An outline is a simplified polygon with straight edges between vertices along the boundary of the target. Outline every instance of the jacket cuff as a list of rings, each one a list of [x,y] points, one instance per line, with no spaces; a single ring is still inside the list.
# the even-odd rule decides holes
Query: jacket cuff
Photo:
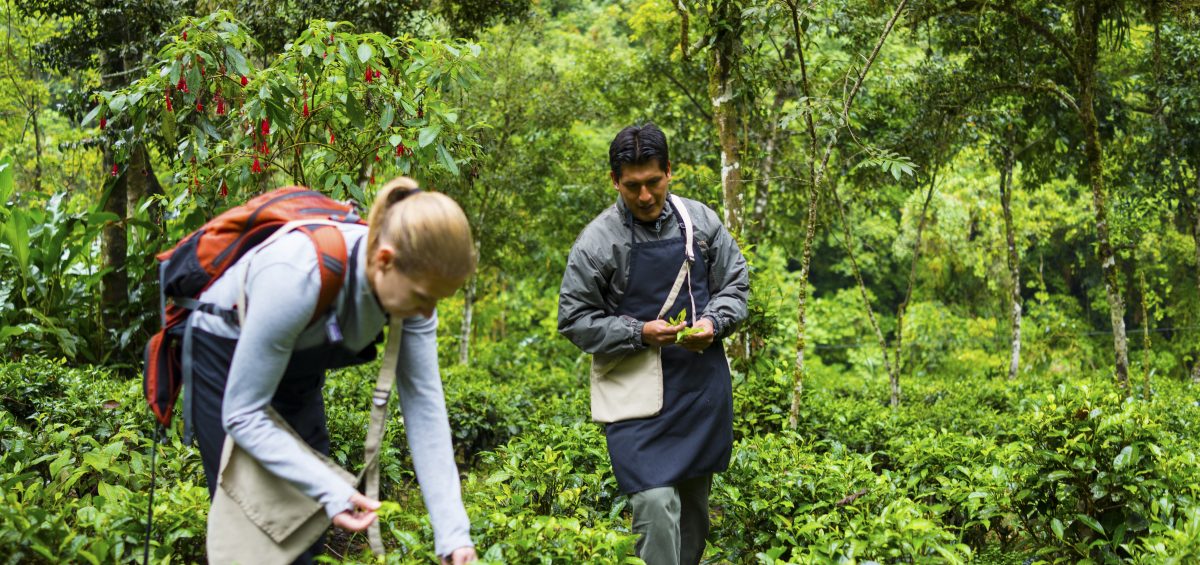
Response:
[[[725,337],[722,333],[724,329],[724,325],[718,316],[707,314],[700,316],[703,318],[710,320],[713,325],[714,333],[715,338],[721,338]]]
[[[622,315],[621,317],[626,323],[632,332],[630,343],[633,347],[633,351],[638,351],[646,348],[647,346],[642,339],[642,335],[645,323],[645,322],[635,319],[631,317]]]
[[[357,490],[342,482],[346,489],[339,488],[335,488],[330,497],[329,501],[323,504],[328,517],[332,520],[337,514],[344,512],[353,510],[354,506],[350,501],[350,497],[358,492]]]

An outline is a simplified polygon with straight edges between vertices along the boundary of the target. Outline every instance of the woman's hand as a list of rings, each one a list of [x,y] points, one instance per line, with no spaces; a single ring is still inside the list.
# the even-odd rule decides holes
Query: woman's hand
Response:
[[[461,565],[469,562],[473,562],[478,559],[477,555],[473,547],[462,547],[455,550],[448,556],[441,559],[441,565]]]
[[[376,511],[380,506],[380,502],[359,493],[356,493],[349,498],[355,509],[342,512],[332,518],[333,525],[346,530],[359,532],[366,529],[376,520]]]

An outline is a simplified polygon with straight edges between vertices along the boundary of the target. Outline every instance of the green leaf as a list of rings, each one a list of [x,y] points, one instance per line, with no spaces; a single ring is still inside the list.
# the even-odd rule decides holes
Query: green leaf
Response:
[[[115,113],[120,113],[125,107],[127,103],[127,96],[123,94],[118,94],[109,100],[108,107]]]
[[[453,175],[458,176],[460,173],[458,166],[453,158],[440,141],[437,146],[437,155],[439,160]]]
[[[12,210],[9,219],[4,225],[4,234],[10,246],[11,250],[19,265],[22,273],[29,272],[29,259],[30,255],[28,213],[22,209],[17,208]]]
[[[1083,514],[1076,514],[1076,518],[1081,522],[1088,526],[1099,534],[1104,535],[1105,533],[1103,526],[1098,521],[1091,517]]]
[[[357,51],[357,55],[360,62],[365,63],[372,57],[374,52],[371,46],[367,43],[363,43],[358,46]]]
[[[0,204],[8,203],[7,202],[14,189],[14,172],[9,158],[0,158]]]
[[[440,124],[435,124],[423,128],[419,131],[418,142],[419,147],[424,148],[433,142],[441,131],[442,127]]]
[[[1134,449],[1132,445],[1130,445],[1123,448],[1115,458],[1113,462],[1114,469],[1120,470],[1124,468],[1132,461],[1134,453]]]
[[[394,134],[388,137],[390,145],[394,148],[398,146],[403,140],[403,137],[399,134]]]
[[[0,343],[11,337],[24,334],[27,330],[25,328],[17,326],[4,326],[0,328]]]
[[[388,103],[384,108],[380,120],[380,128],[385,131],[390,128],[394,119],[394,107]]]
[[[84,117],[80,124],[81,127],[86,126],[91,123],[94,118],[98,115],[102,107],[103,106],[97,105]]]
[[[1061,541],[1064,539],[1064,527],[1062,523],[1058,518],[1054,518],[1051,522],[1051,527],[1057,539]]]
[[[301,46],[301,52],[303,57],[309,57],[312,52],[312,48],[310,44],[305,44]]]
[[[249,69],[244,55],[239,50],[232,46],[226,44],[225,49],[226,56],[236,72],[242,75],[249,75]]]

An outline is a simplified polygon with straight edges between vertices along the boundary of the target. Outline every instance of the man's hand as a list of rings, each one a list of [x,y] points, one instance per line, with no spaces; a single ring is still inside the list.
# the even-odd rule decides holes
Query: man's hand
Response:
[[[455,550],[448,556],[441,558],[441,565],[461,565],[469,562],[473,562],[478,559],[477,555],[473,547],[463,547]]]
[[[359,493],[356,493],[350,497],[350,502],[354,505],[354,509],[342,512],[334,516],[332,520],[333,525],[349,531],[365,531],[375,520],[377,515],[374,511],[380,507],[380,502]]]
[[[650,346],[663,347],[675,343],[677,333],[686,327],[686,323],[681,323],[673,326],[669,321],[659,319],[651,321],[645,323],[642,330],[642,338],[643,342]]]
[[[715,336],[714,327],[712,321],[707,318],[700,318],[693,327],[700,331],[683,337],[680,343],[681,346],[690,351],[700,353],[711,345]]]

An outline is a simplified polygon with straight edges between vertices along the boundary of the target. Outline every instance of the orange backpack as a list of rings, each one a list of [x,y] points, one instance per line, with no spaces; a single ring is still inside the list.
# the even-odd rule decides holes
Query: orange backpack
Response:
[[[327,312],[342,286],[348,255],[344,238],[334,222],[364,224],[352,203],[342,203],[304,187],[290,186],[266,193],[219,215],[185,238],[172,249],[157,255],[159,262],[161,328],[146,345],[143,390],[148,403],[160,425],[167,426],[170,422],[175,402],[185,384],[190,385],[191,361],[190,324],[185,323],[193,310],[221,316],[234,325],[239,324],[238,311],[200,302],[196,299],[235,262],[284,226],[305,233],[311,240],[317,252],[321,284],[317,305],[312,317],[313,322]],[[185,405],[185,442],[190,441],[189,414]],[[341,341],[335,324],[329,329],[331,341]]]

